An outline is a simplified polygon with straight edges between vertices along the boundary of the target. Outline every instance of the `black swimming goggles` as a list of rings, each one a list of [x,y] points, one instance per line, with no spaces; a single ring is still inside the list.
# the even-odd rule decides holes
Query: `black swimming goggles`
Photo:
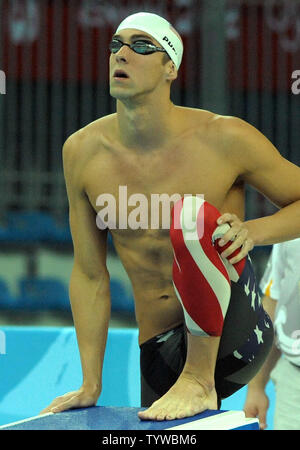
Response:
[[[123,43],[123,42],[117,39],[112,39],[112,40],[109,45],[109,48],[111,52],[115,54],[116,53],[120,50],[122,46],[126,45],[127,46],[136,53],[144,55],[148,55],[158,51],[162,52],[166,52],[165,48],[158,47],[153,44],[152,43],[140,40],[137,41],[132,44]]]

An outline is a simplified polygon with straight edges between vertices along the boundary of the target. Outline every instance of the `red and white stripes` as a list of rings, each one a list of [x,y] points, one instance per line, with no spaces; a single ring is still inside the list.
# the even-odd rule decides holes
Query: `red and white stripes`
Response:
[[[186,196],[174,205],[172,212],[172,220],[170,235],[174,251],[173,272],[173,283],[176,294],[183,308],[187,328],[191,334],[202,336],[221,336],[223,324],[231,296],[231,279],[237,280],[239,275],[232,265],[218,254],[227,247],[218,248],[217,240],[230,228],[228,224],[220,230],[216,222],[220,214],[217,209],[200,197],[194,196]]]

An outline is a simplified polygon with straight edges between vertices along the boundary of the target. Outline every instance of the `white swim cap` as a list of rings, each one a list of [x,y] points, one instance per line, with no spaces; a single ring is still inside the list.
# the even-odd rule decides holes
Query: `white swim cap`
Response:
[[[183,52],[183,45],[181,40],[170,23],[165,19],[156,14],[144,12],[140,12],[129,16],[123,20],[117,28],[116,32],[129,28],[136,29],[147,33],[155,38],[166,51],[178,70],[181,63]]]

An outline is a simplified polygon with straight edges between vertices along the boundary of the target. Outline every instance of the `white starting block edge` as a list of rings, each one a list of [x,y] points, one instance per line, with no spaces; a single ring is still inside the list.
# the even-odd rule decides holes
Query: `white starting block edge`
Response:
[[[229,430],[234,428],[238,428],[246,425],[255,424],[259,425],[258,419],[254,418],[246,418],[244,411],[227,411],[216,415],[193,421],[170,428],[166,428],[166,430],[179,430],[177,431],[184,430]]]
[[[53,415],[55,413],[50,412],[50,413],[41,414],[37,416],[35,416],[17,421],[15,422],[13,422],[0,426],[0,430],[9,427],[16,425],[22,424],[28,422],[32,422],[30,421],[36,420],[49,416]]]

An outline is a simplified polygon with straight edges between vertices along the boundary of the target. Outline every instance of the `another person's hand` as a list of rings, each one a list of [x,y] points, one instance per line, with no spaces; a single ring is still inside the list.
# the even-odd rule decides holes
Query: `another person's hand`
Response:
[[[56,413],[71,409],[95,406],[99,397],[99,392],[92,392],[87,390],[81,387],[79,390],[73,391],[65,394],[54,399],[50,405],[40,412],[40,414],[50,413],[51,412]]]
[[[246,401],[244,406],[244,410],[246,418],[258,418],[259,422],[260,429],[263,430],[267,427],[267,422],[266,418],[269,405],[269,401],[268,397],[263,389],[255,389],[249,390],[249,386]]]
[[[249,232],[246,223],[241,221],[235,214],[225,213],[218,218],[217,223],[219,225],[226,223],[230,224],[230,228],[219,241],[219,247],[224,247],[228,242],[232,241],[232,244],[227,247],[222,253],[221,256],[228,259],[231,264],[235,264],[241,260],[253,249],[254,245],[253,239],[249,236]],[[240,252],[235,256],[230,259],[228,257],[239,248],[241,248]]]

